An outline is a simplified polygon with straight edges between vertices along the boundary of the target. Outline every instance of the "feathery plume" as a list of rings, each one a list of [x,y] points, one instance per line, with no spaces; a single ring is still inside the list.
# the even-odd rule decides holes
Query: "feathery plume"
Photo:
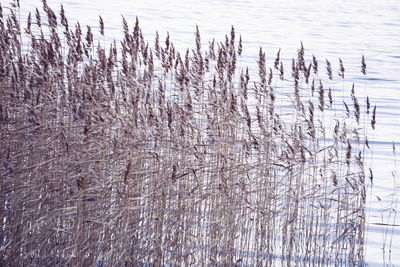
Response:
[[[240,34],[239,40],[238,51],[238,55],[241,56],[243,48],[242,45],[242,39]]]
[[[341,78],[344,79],[344,75],[345,69],[343,65],[342,59],[339,58],[339,71],[338,73]]]
[[[326,60],[326,66],[327,64],[326,68],[329,79],[331,80],[333,79],[332,75],[332,71],[331,64],[328,60],[327,58]]]
[[[279,70],[280,57],[280,53],[281,49],[279,49],[277,53],[277,55],[274,62],[274,68],[277,70]]]
[[[371,124],[372,128],[375,129],[376,119],[376,105],[375,105],[373,110]]]
[[[366,64],[364,55],[362,55],[361,67],[361,71],[365,76],[366,74]]]
[[[324,111],[324,90],[322,82],[320,80],[319,93],[319,109],[322,111]]]
[[[103,20],[101,16],[99,16],[99,29],[100,29],[99,31],[102,36],[104,36],[104,24]]]
[[[313,65],[313,70],[314,74],[317,74],[318,72],[318,62],[315,56],[313,54],[312,67]]]

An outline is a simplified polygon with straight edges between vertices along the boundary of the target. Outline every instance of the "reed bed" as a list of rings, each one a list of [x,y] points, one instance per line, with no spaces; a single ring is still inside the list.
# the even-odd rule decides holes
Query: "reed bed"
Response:
[[[202,44],[199,29],[194,30],[195,48],[177,52],[169,37],[164,41],[157,35],[153,45],[145,41],[137,20],[132,29],[123,18],[123,40],[106,45],[103,41],[106,30],[101,16],[97,28],[69,25],[63,7],[58,15],[43,0],[43,10],[32,12],[23,26],[17,15],[19,4],[0,8],[0,82],[1,236],[0,265],[146,266],[150,264],[157,266],[279,266],[349,266],[364,266],[365,203],[366,177],[364,170],[364,156],[369,147],[366,132],[375,130],[376,110],[367,98],[356,97],[357,85],[352,88],[336,88],[332,80],[343,80],[346,72],[341,59],[338,64],[306,57],[302,44],[291,66],[281,59],[279,51],[274,62],[266,62],[265,50],[259,49],[258,72],[253,73],[237,64],[243,53],[242,39],[232,29],[223,42],[211,41],[207,47]],[[366,64],[363,56],[361,70],[366,76]]]

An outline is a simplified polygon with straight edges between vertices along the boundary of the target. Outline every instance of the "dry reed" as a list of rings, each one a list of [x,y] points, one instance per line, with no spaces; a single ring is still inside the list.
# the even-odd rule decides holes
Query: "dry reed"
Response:
[[[316,265],[345,266],[364,265],[365,177],[360,145],[366,137],[352,138],[358,127],[368,127],[360,118],[360,106],[354,92],[351,93],[354,111],[334,98],[318,75],[318,61],[314,55],[309,62],[302,43],[297,58],[292,60],[292,79],[284,78],[284,66],[279,49],[272,68],[267,67],[265,52],[260,48],[258,63],[260,79],[252,80],[248,69],[238,69],[236,62],[242,54],[242,36],[236,41],[234,27],[224,42],[211,41],[207,50],[202,47],[199,27],[195,32],[195,49],[180,54],[175,48],[168,34],[164,44],[157,33],[153,49],[145,42],[137,19],[132,31],[123,17],[123,39],[120,46],[112,42],[108,51],[89,25],[84,33],[79,23],[71,28],[61,6],[60,20],[44,0],[42,12],[36,10],[34,17],[30,15],[24,33],[14,6],[7,17],[0,11],[0,80],[1,236],[0,265],[108,265],[122,265],[135,266],[148,263],[156,265],[216,265],[237,266]],[[276,81],[278,77],[285,89],[294,88],[293,103],[277,90]],[[337,119],[332,111],[334,106],[345,108],[349,116]],[[104,39],[105,29],[103,19],[99,17],[99,33]],[[372,111],[371,126],[376,129],[376,105]],[[326,60],[329,81],[333,79],[331,63]],[[343,62],[340,58],[339,76],[344,78]],[[366,75],[366,63],[362,57],[362,73]],[[314,96],[315,83],[319,84],[318,94]],[[366,112],[369,116],[370,103],[368,97]],[[276,103],[290,103],[278,109]],[[332,117],[336,123],[333,128],[330,122]]]

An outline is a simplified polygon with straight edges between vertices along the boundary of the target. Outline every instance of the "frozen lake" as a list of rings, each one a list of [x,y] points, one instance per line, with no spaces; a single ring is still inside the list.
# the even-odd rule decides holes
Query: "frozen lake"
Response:
[[[358,95],[368,95],[372,104],[377,106],[377,122],[375,131],[369,128],[368,136],[373,152],[366,158],[366,166],[374,171],[374,184],[367,189],[366,261],[369,266],[400,265],[400,221],[396,215],[398,211],[400,185],[396,163],[398,151],[400,127],[400,77],[400,4],[397,0],[313,1],[304,0],[292,1],[288,0],[244,1],[205,0],[201,1],[186,0],[168,1],[160,0],[146,1],[142,0],[132,1],[65,1],[49,0],[48,4],[58,12],[62,2],[68,18],[79,20],[82,26],[86,24],[96,28],[98,24],[98,16],[101,15],[105,24],[105,33],[110,42],[114,38],[118,40],[122,32],[121,15],[125,17],[131,27],[138,16],[146,40],[152,42],[157,30],[162,41],[168,32],[176,48],[181,51],[194,45],[194,30],[198,24],[204,44],[213,38],[222,42],[233,24],[237,33],[242,36],[244,49],[241,64],[255,68],[260,45],[266,51],[267,65],[271,65],[279,48],[284,62],[289,66],[291,58],[297,56],[297,50],[302,40],[308,60],[314,53],[321,62],[326,58],[331,61],[336,74],[339,56],[343,61],[346,71],[345,82],[355,82]],[[29,11],[41,6],[40,0],[21,1],[21,17],[26,18]],[[367,66],[366,80],[360,71],[361,55],[365,55]],[[341,87],[341,81],[336,78],[337,86]],[[393,142],[397,149],[393,153]]]

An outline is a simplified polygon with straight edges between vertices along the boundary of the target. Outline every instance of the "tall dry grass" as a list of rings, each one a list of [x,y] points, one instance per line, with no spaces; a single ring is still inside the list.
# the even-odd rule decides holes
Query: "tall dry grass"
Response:
[[[103,40],[106,26],[100,16],[98,28],[70,25],[63,9],[58,15],[43,1],[43,10],[30,14],[24,26],[17,16],[18,3],[0,10],[11,8],[8,16],[0,12],[0,70],[1,248],[0,265],[122,265],[135,266],[148,263],[156,265],[237,265],[241,266],[312,265],[348,266],[364,265],[365,183],[363,150],[365,145],[364,127],[376,127],[376,107],[370,112],[370,99],[366,108],[358,99],[354,88],[345,92],[351,102],[336,99],[331,80],[336,79],[333,64],[326,60],[326,73],[321,61],[306,58],[303,44],[299,49],[297,59],[293,59],[291,70],[285,69],[279,51],[271,69],[267,64],[265,52],[260,48],[258,63],[258,75],[250,76],[249,69],[237,67],[244,47],[233,29],[223,42],[211,41],[208,48],[202,45],[199,29],[195,30],[195,48],[182,53],[176,50],[169,37],[163,42],[157,34],[153,49],[144,39],[138,20],[133,28],[123,19],[123,40],[105,47]],[[340,59],[338,77],[343,79],[346,72]],[[363,56],[361,72],[366,73],[366,64]]]

